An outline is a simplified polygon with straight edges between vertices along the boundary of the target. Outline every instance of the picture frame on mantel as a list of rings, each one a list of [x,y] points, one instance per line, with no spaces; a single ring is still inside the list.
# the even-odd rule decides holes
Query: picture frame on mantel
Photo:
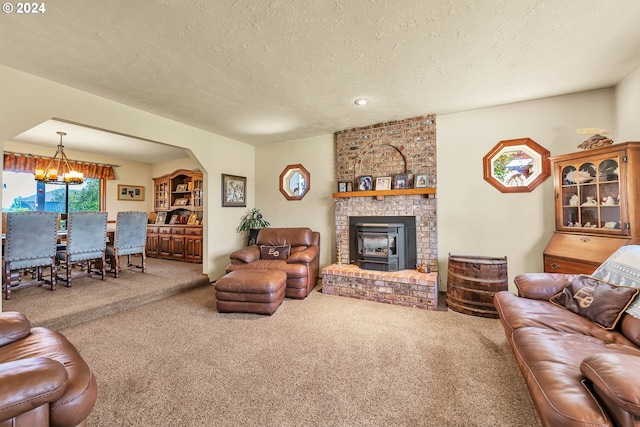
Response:
[[[222,174],[222,207],[246,207],[246,177],[232,175]]]
[[[379,191],[380,190],[390,190],[391,188],[391,184],[392,178],[390,177],[378,177],[376,180],[375,186],[375,190]]]
[[[144,201],[145,197],[145,186],[124,185],[118,184],[118,190],[117,199],[119,200],[140,201]]]

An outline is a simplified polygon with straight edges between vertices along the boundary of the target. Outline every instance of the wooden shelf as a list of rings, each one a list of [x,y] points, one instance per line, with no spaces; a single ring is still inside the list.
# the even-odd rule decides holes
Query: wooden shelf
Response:
[[[425,195],[436,194],[436,188],[415,188],[411,189],[405,189],[383,190],[358,191],[346,192],[338,192],[332,194],[334,199],[340,198],[363,197],[367,197],[384,198],[384,196],[414,195]]]

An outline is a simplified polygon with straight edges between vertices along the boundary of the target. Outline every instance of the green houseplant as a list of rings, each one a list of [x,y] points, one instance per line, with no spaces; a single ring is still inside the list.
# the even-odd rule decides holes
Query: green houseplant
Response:
[[[266,227],[270,226],[270,223],[264,219],[258,208],[252,208],[248,214],[243,217],[237,230],[238,233],[243,232],[248,232],[248,245],[255,243],[259,230]]]

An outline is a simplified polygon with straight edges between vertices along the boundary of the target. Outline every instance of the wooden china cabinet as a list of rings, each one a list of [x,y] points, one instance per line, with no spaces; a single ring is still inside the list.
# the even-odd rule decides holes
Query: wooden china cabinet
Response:
[[[627,142],[551,158],[555,182],[555,203],[556,229],[544,252],[544,272],[550,272],[577,274],[590,274],[615,251],[621,246],[640,243],[640,142]]]
[[[154,208],[157,219],[155,224],[148,225],[147,236],[147,255],[151,257],[164,258],[190,262],[202,262],[202,224],[204,199],[203,182],[203,176],[202,172],[182,169],[154,179]]]

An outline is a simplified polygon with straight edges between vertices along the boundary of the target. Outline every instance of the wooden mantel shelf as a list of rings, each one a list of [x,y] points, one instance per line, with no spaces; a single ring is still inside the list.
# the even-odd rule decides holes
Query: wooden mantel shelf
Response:
[[[334,199],[340,198],[363,197],[375,197],[376,199],[381,200],[386,196],[411,195],[423,195],[427,196],[432,194],[436,194],[436,188],[415,188],[411,189],[378,190],[361,191],[343,192],[332,193]]]

